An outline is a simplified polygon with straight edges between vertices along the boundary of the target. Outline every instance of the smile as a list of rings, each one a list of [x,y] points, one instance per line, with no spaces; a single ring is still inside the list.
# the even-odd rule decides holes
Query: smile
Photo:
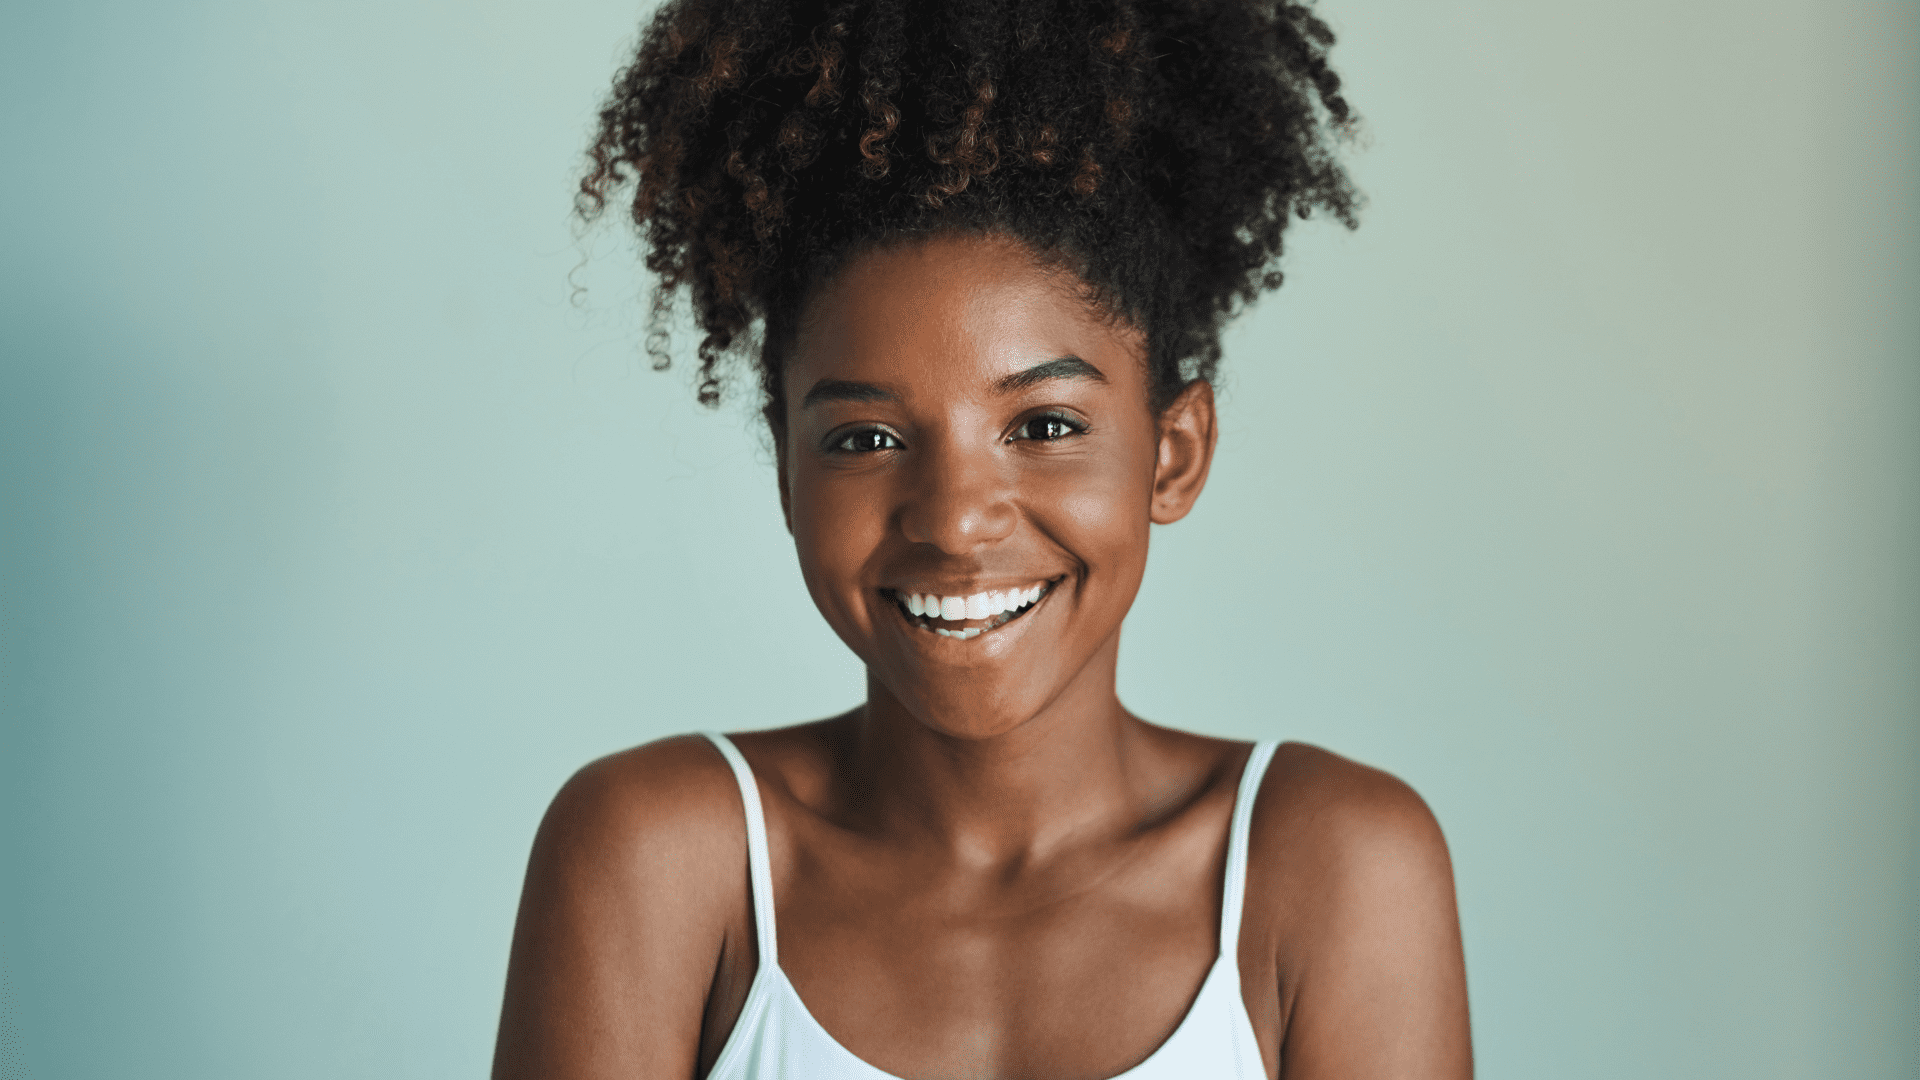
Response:
[[[1040,582],[1023,589],[983,592],[967,596],[944,596],[891,590],[892,598],[912,625],[943,637],[970,639],[999,628],[1027,613],[1051,590],[1051,582]]]

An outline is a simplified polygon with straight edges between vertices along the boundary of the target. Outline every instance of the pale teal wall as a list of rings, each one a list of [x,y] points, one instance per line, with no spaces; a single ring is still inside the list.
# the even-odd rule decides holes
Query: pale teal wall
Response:
[[[702,415],[683,385],[640,364],[625,243],[602,237],[585,310],[569,304],[568,192],[592,110],[638,16],[628,4],[107,2],[0,9],[0,808],[0,952],[16,1010],[0,1035],[0,1077],[192,1079],[478,1077],[485,1069],[523,854],[546,797],[583,760],[672,731],[806,719],[853,702],[860,676],[809,606],[780,526],[766,458],[742,413]],[[1920,750],[1920,286],[1915,5],[1840,1],[1561,4],[1324,0],[1371,143],[1356,168],[1373,201],[1359,234],[1303,228],[1286,289],[1232,332],[1221,463],[1195,517],[1162,533],[1128,637],[1125,697],[1148,716],[1223,733],[1304,737],[1399,772],[1429,796],[1455,847],[1484,1077],[1885,1078],[1916,1076],[1916,774]]]

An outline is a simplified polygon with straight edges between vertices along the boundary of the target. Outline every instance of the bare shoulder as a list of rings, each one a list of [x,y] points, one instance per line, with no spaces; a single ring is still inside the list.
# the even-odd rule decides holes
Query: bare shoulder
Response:
[[[733,771],[709,738],[684,734],[602,757],[578,770],[554,798],[541,829],[541,841],[589,858],[602,867],[615,863],[678,865],[686,871],[703,862],[730,869],[729,879],[744,880],[746,852],[744,807]],[[752,767],[759,784],[779,790],[823,770],[832,720],[733,734],[729,738]]]
[[[1438,822],[1423,799],[1409,785],[1392,775],[1306,743],[1287,743],[1279,747],[1264,779],[1256,805],[1252,840],[1256,854],[1271,850],[1296,860],[1307,855],[1321,871],[1343,865],[1357,870],[1383,859],[1445,860],[1446,846]]]
[[[1246,941],[1273,976],[1275,1036],[1289,1078],[1435,1076],[1464,1077],[1472,1073],[1464,970],[1449,851],[1435,816],[1414,789],[1393,776],[1307,744],[1285,744],[1277,753],[1262,784],[1251,833],[1247,903],[1253,941]]]
[[[689,737],[664,740],[602,758],[580,769],[556,794],[538,830],[529,861],[511,955],[494,1072],[495,1078],[692,1076],[717,964],[748,925],[746,845],[741,798],[726,761],[705,738]]]
[[[689,735],[666,739],[605,756],[579,769],[556,794],[541,825],[539,845],[551,845],[559,852],[589,856],[600,862],[681,861],[715,845],[744,849],[743,807],[732,772],[715,747],[705,737]]]
[[[1453,917],[1452,869],[1442,829],[1424,800],[1406,783],[1388,773],[1310,745],[1289,742],[1279,748],[1261,784],[1250,837],[1250,888],[1276,923],[1306,931],[1353,927],[1364,920],[1370,933],[1383,929],[1381,923]],[[1304,947],[1326,941],[1328,933],[1292,934],[1289,940]]]

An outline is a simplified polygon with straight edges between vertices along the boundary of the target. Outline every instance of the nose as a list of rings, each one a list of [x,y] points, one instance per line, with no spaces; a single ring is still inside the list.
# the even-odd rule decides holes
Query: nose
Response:
[[[898,519],[903,533],[912,542],[930,544],[951,555],[965,555],[1011,534],[1018,518],[1011,485],[990,451],[969,453],[956,447],[924,449],[918,466],[907,478],[910,486]]]

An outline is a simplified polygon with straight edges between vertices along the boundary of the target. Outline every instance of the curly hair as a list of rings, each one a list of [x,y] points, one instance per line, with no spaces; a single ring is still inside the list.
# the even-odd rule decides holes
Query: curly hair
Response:
[[[785,419],[780,365],[811,285],[827,278],[852,255],[879,245],[951,231],[1012,236],[1044,262],[1076,272],[1090,298],[1144,334],[1152,399],[1161,408],[1191,379],[1213,377],[1223,322],[1282,278],[1276,267],[1287,222],[1323,210],[1353,228],[1358,197],[1333,149],[1356,121],[1326,56],[1334,34],[1305,4],[1261,0],[669,0],[658,9],[602,111],[575,209],[588,222],[624,193],[656,279],[647,349],[657,369],[669,366],[665,320],[684,286],[700,329],[698,398],[710,406],[720,401],[727,356],[754,351],[768,419],[778,433]]]

